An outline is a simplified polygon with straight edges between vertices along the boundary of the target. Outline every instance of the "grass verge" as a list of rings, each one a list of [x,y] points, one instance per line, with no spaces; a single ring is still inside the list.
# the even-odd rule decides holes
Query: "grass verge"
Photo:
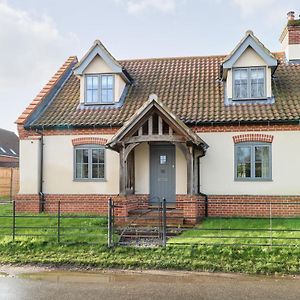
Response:
[[[185,231],[181,234],[169,240],[168,242],[174,244],[213,244],[248,244],[264,245],[268,244],[277,245],[300,245],[300,218],[275,218],[271,219],[265,218],[208,218],[193,228]]]
[[[119,247],[112,249],[99,245],[89,245],[85,244],[79,245],[67,245],[45,242],[12,242],[3,240],[0,245],[0,263],[5,264],[43,264],[55,266],[64,266],[69,265],[73,267],[89,268],[90,267],[106,268],[139,269],[167,269],[200,271],[223,272],[238,272],[252,274],[300,274],[300,249],[297,247],[287,247],[283,248],[275,247],[249,247],[201,246],[170,246],[163,248],[148,249]]]

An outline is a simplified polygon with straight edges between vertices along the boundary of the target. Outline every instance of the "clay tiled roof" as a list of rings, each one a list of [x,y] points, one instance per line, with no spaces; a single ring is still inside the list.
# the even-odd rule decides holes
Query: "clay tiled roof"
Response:
[[[40,104],[51,91],[66,72],[67,72],[71,65],[77,63],[77,58],[74,56],[70,56],[68,59],[60,68],[49,81],[39,93],[35,98],[24,111],[21,116],[20,115],[16,122],[19,126],[20,125],[24,124],[28,118],[32,113]]]
[[[271,87],[275,97],[275,104],[252,104],[224,105],[223,83],[220,79],[220,65],[226,56],[194,57],[127,60],[118,62],[133,76],[134,84],[130,88],[122,106],[118,108],[105,107],[79,106],[79,80],[75,75],[71,75],[55,98],[41,116],[33,122],[33,126],[120,126],[134,114],[148,98],[150,94],[154,93],[158,95],[159,100],[183,121],[188,124],[201,124],[214,122],[263,121],[300,120],[300,64],[285,64],[283,53],[274,53],[275,57],[280,61],[274,75]]]

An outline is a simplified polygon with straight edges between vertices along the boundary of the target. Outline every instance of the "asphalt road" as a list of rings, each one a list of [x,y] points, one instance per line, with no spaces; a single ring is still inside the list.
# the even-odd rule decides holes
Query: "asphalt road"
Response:
[[[48,272],[39,272],[13,275],[5,274],[0,278],[0,299],[28,299],[32,300],[37,299],[78,299],[82,300],[97,299],[157,299],[161,300],[168,299],[223,299],[262,299],[266,300],[271,299],[300,299],[300,278],[287,278],[257,277],[237,275],[216,275],[173,272],[110,272],[106,273],[46,271]]]

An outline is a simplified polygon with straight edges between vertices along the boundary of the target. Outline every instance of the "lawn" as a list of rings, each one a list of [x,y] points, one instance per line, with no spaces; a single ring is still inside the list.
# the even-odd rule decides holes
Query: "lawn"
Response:
[[[65,243],[72,242],[80,242],[78,243],[90,242],[103,244],[107,244],[107,218],[99,216],[84,214],[62,214],[60,220],[60,229],[58,229],[58,218],[56,214],[49,214],[43,213],[39,214],[21,213],[16,212],[16,219],[15,240],[24,241],[31,241],[33,240],[41,242],[45,241],[54,242],[58,240],[58,231],[60,234],[60,241]],[[0,204],[0,242],[5,240],[7,241],[12,240],[13,225],[12,210],[12,204]]]
[[[178,236],[173,238],[168,241],[169,244],[221,244],[259,244],[263,245],[270,244],[274,245],[283,244],[300,245],[300,218],[275,218],[271,220],[270,219],[256,218],[210,218],[205,220],[194,228],[183,231],[183,233]]]
[[[106,245],[107,219],[103,217],[86,215],[81,218],[77,215],[62,214],[61,223],[61,243],[57,243],[57,215],[45,214],[34,215],[17,213],[16,222],[16,239],[12,242],[12,209],[11,205],[1,204],[0,210],[0,264],[39,264],[55,266],[64,266],[88,268],[93,267],[101,268],[144,269],[167,269],[205,271],[238,272],[253,274],[300,274],[300,247],[296,246],[279,247],[247,246],[199,245],[203,243],[251,244],[256,241],[262,243],[269,243],[269,232],[261,231],[270,227],[270,221],[266,219],[208,219],[193,229],[189,229],[180,235],[169,240],[167,248],[147,248],[115,247],[110,249]],[[272,230],[298,229],[300,224],[300,219],[272,219]],[[299,237],[298,232],[273,231],[273,244],[278,241],[274,237],[284,237],[282,236]],[[233,230],[220,231],[220,228]],[[84,242],[97,242],[94,244],[88,244]],[[174,245],[174,243],[182,243],[182,245]],[[219,237],[226,235],[226,239]],[[244,230],[250,227],[251,231]],[[242,239],[235,237],[240,235]],[[298,240],[290,240],[294,243]]]

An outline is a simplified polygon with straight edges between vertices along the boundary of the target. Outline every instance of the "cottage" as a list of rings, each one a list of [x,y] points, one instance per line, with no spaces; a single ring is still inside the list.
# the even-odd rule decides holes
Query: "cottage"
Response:
[[[95,211],[106,213],[108,198],[128,204],[128,210],[143,206],[155,205],[158,199],[165,198],[169,207],[183,208],[184,216],[203,217],[204,211],[201,205],[185,206],[186,200],[202,201],[207,194],[209,215],[244,215],[267,214],[259,211],[259,202],[300,201],[299,159],[300,143],[300,22],[290,11],[287,24],[280,37],[283,52],[270,52],[252,32],[248,31],[229,55],[122,60],[116,60],[100,41],[96,41],[84,57],[78,61],[76,57],[70,57],[17,120],[20,142],[20,191],[16,199],[30,204],[19,209],[51,211],[51,204],[58,200],[68,203],[68,210]],[[256,207],[244,205],[248,201],[258,202]],[[223,205],[234,201],[241,203],[237,206]],[[288,214],[283,208],[279,214]]]

